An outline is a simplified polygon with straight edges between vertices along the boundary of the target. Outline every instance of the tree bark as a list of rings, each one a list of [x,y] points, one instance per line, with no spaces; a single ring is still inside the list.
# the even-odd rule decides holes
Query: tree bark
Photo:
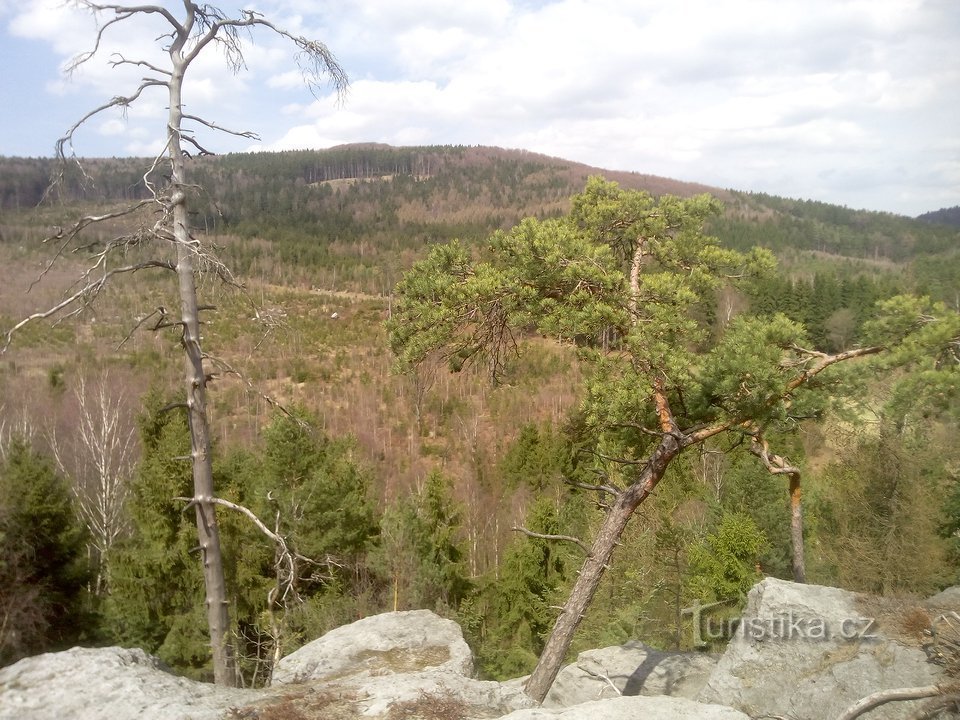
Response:
[[[236,683],[230,639],[230,622],[220,538],[215,506],[212,461],[206,403],[206,376],[203,365],[194,258],[194,244],[189,231],[184,157],[180,140],[182,117],[182,85],[185,67],[175,43],[171,50],[174,69],[169,84],[168,150],[171,163],[171,196],[172,228],[176,249],[176,268],[181,309],[182,343],[185,355],[184,373],[190,433],[196,519],[205,586],[205,602],[214,670],[214,683],[233,687]]]
[[[801,583],[806,583],[804,548],[801,484],[801,472],[799,468],[790,464],[784,457],[776,454],[771,454],[767,442],[759,429],[753,428],[750,451],[761,460],[768,472],[774,475],[787,475],[789,479],[789,487],[791,520],[791,528],[792,570],[794,582]]]
[[[525,685],[525,692],[538,703],[542,703],[558,673],[578,627],[597,590],[617,544],[630,518],[638,507],[650,494],[662,478],[669,464],[679,453],[683,446],[674,434],[665,434],[638,478],[634,483],[617,495],[616,500],[606,513],[602,524],[565,605],[557,620],[536,667]]]
[[[806,583],[805,568],[804,545],[800,473],[790,474],[789,488],[791,511],[791,533],[792,555],[792,567],[794,582],[801,583]]]

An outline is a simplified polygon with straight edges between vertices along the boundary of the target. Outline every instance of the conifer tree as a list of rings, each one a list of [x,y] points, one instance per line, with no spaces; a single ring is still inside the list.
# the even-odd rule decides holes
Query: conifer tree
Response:
[[[881,351],[878,346],[829,355],[812,349],[801,325],[785,318],[739,315],[714,339],[699,310],[703,301],[728,282],[744,281],[773,267],[771,255],[758,249],[747,254],[725,249],[702,231],[706,220],[720,211],[718,202],[707,196],[683,199],[624,190],[595,177],[573,201],[569,216],[545,221],[526,219],[510,231],[497,233],[476,257],[456,242],[436,247],[399,282],[390,328],[392,347],[406,365],[415,365],[433,352],[442,354],[455,372],[469,361],[482,359],[496,376],[529,331],[578,346],[589,370],[581,409],[586,429],[595,436],[597,481],[590,487],[606,497],[606,513],[567,601],[557,620],[525,690],[538,702],[545,698],[629,519],[654,490],[678,455],[724,433],[741,434],[746,424],[761,426],[788,417],[796,400],[811,388],[812,381],[837,363]],[[594,338],[613,337],[615,342],[600,346]]]
[[[52,461],[36,452],[24,440],[15,438],[7,449],[5,459],[0,467],[0,666],[27,655],[44,651],[64,649],[94,629],[86,607],[86,585],[91,575],[84,554],[86,533],[74,507],[71,492],[65,480],[55,472]]]
[[[376,549],[374,563],[391,581],[394,609],[421,607],[448,612],[456,610],[472,588],[467,574],[462,533],[462,510],[453,499],[451,478],[434,469],[428,475],[420,492],[400,498],[387,509],[381,521],[381,545]]]

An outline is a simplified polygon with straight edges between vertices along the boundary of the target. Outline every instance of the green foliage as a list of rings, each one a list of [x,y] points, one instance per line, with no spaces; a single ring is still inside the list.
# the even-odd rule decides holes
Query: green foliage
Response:
[[[210,652],[205,619],[203,581],[200,560],[196,553],[196,530],[193,511],[183,512],[186,502],[173,499],[193,496],[191,466],[183,458],[190,455],[189,433],[184,414],[179,408],[166,409],[160,393],[154,390],[145,400],[139,426],[143,454],[132,484],[129,506],[133,528],[132,536],[117,544],[110,563],[109,572],[111,591],[107,604],[107,622],[115,642],[156,653],[173,668],[199,677],[209,670]]]
[[[730,214],[711,222],[711,230],[721,236],[730,246],[744,249],[759,245],[779,253],[789,250],[802,250],[874,260],[883,259],[902,261],[919,255],[941,252],[955,247],[956,228],[934,225],[887,213],[856,210],[817,201],[788,199],[760,193],[733,192],[734,202]]]
[[[780,313],[805,327],[813,346],[818,349],[833,352],[844,350],[863,340],[863,324],[875,314],[877,302],[902,292],[902,285],[898,280],[881,276],[868,276],[862,271],[852,271],[841,266],[831,273],[814,273],[812,279],[802,277],[792,278],[781,275],[771,275],[748,284],[746,289],[753,311],[761,315],[771,316]]]
[[[558,483],[567,463],[567,443],[561,434],[555,431],[550,423],[540,427],[532,423],[527,423],[521,428],[517,437],[510,445],[500,463],[499,470],[505,484],[510,488],[527,487],[539,492]]]
[[[348,441],[328,439],[317,434],[315,419],[299,410],[294,417],[279,414],[265,432],[265,448],[262,480],[255,492],[261,517],[278,517],[277,529],[302,555],[319,560],[331,555],[352,567],[365,554],[378,532],[369,476],[355,460],[353,444]]]
[[[350,611],[330,613],[330,608],[345,605],[342,596],[356,597],[365,555],[378,531],[367,475],[354,460],[352,444],[319,437],[308,423],[309,417],[301,412],[297,417],[278,416],[266,430],[264,454],[237,450],[218,460],[214,473],[222,497],[247,507],[285,539],[292,550],[317,562],[301,564],[291,586],[277,587],[276,548],[245,515],[225,510],[219,513],[227,579],[237,629],[240,670],[252,673],[266,661],[276,642],[296,646],[307,632],[320,633],[350,617]],[[134,528],[133,536],[118,546],[111,568],[112,594],[109,603],[109,617],[115,641],[148,649],[180,672],[203,677],[208,671],[210,655],[205,623],[201,566],[194,550],[196,544],[193,512],[183,512],[184,502],[174,498],[192,496],[191,470],[182,458],[189,453],[189,435],[182,412],[164,409],[159,394],[153,393],[146,401],[139,428],[144,451],[135,479],[130,507]],[[298,596],[308,602],[306,609],[284,602]],[[318,628],[321,618],[329,624]],[[282,637],[273,637],[279,627]]]
[[[766,543],[765,535],[748,515],[737,513],[725,513],[721,519],[716,531],[707,535],[703,542],[692,547],[689,554],[691,576],[688,582],[691,592],[702,601],[723,601],[741,598],[761,577],[757,567]]]
[[[429,608],[445,614],[455,611],[472,590],[466,567],[466,553],[462,540],[462,510],[452,497],[452,480],[435,469],[428,475],[420,492],[399,499],[385,511],[381,521],[381,544],[370,561],[373,567],[390,579],[395,607],[399,609],[414,608]]]
[[[820,567],[816,581],[833,584],[859,591],[886,594],[910,592],[928,595],[956,579],[956,567],[950,568],[949,543],[943,536],[943,529],[951,527],[949,488],[956,482],[946,465],[956,463],[956,450],[952,443],[928,435],[899,432],[888,424],[873,433],[852,438],[839,454],[839,458],[824,469],[811,508],[818,517],[819,528],[816,561]]]
[[[789,492],[787,480],[781,476],[771,475],[757,458],[745,452],[736,452],[728,454],[728,462],[723,470],[720,504],[725,514],[747,515],[767,539],[757,559],[764,574],[792,581],[792,554],[790,532],[790,511]],[[802,460],[802,450],[791,436],[773,438],[773,444],[781,455],[787,455],[795,465]],[[809,514],[804,521],[804,534],[808,545],[816,542],[815,524]]]
[[[768,407],[779,408],[768,387],[774,378],[783,378],[780,348],[800,335],[802,330],[784,320],[739,322],[728,340],[717,348],[704,367],[698,349],[710,334],[697,315],[702,301],[720,286],[726,276],[758,277],[772,268],[772,258],[762,251],[745,255],[718,247],[717,239],[701,234],[702,223],[719,209],[710,197],[654,199],[646,193],[624,190],[595,177],[574,200],[570,216],[552,221],[526,220],[509,232],[497,234],[477,261],[457,242],[435,248],[400,281],[389,329],[392,349],[404,365],[414,365],[438,350],[456,371],[468,360],[484,357],[497,375],[521,332],[533,328],[545,336],[576,343],[594,363],[594,376],[588,380],[584,416],[587,426],[656,424],[648,394],[636,389],[649,387],[662,375],[670,379],[670,392],[683,392],[693,422]],[[762,392],[741,393],[728,405],[719,404],[711,388],[700,390],[705,379],[740,388],[749,375],[763,379]],[[602,334],[615,338],[614,353],[601,354],[593,340]],[[635,292],[627,281],[630,272],[637,274]],[[717,368],[725,373],[724,378],[708,378]]]
[[[90,571],[85,559],[86,530],[74,510],[71,492],[65,480],[56,473],[50,460],[36,452],[22,439],[13,439],[6,450],[6,458],[0,468],[0,665],[5,665],[29,654],[64,649],[82,640],[90,641],[94,628],[87,604],[86,584],[90,579]]]
[[[878,316],[865,325],[865,331],[871,341],[887,345],[891,350],[876,363],[879,369],[909,371],[893,384],[887,404],[887,411],[901,429],[911,421],[924,420],[946,414],[956,414],[960,406],[960,313],[949,309],[942,303],[923,298],[901,295],[879,303]]]
[[[555,611],[550,607],[558,601],[572,574],[582,561],[582,554],[566,543],[519,535],[507,548],[495,576],[485,579],[478,594],[461,608],[461,618],[474,647],[482,672],[494,678],[504,679],[529,673],[535,664],[547,634],[555,619]],[[525,526],[534,533],[549,534],[565,533],[571,530],[569,512],[575,512],[576,503],[572,498],[565,498],[566,507],[558,509],[554,500],[542,496],[529,508]]]

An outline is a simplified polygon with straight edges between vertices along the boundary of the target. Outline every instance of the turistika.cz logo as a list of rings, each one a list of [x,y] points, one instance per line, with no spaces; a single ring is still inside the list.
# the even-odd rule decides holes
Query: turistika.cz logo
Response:
[[[728,605],[730,601],[722,601],[703,605],[697,604],[682,611],[682,616],[689,616],[692,620],[694,646],[700,648],[708,647],[710,641],[724,641],[738,637],[759,642],[766,641],[813,641],[840,640],[849,642],[870,640],[877,637],[872,631],[875,627],[875,619],[867,617],[836,618],[830,619],[795,614],[791,611],[774,617],[742,617],[723,619],[711,617],[708,611],[719,606]]]

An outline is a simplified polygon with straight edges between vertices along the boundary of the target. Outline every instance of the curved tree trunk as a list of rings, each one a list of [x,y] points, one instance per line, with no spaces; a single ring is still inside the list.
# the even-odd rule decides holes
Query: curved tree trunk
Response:
[[[675,435],[664,435],[638,479],[631,485],[616,496],[616,500],[607,511],[602,524],[565,605],[558,618],[536,666],[525,686],[525,692],[539,703],[543,702],[560,669],[578,627],[597,590],[617,544],[630,518],[638,507],[650,494],[662,478],[669,464],[684,447]]]
[[[805,583],[805,565],[801,486],[801,472],[799,468],[790,464],[785,457],[770,452],[768,443],[759,428],[754,427],[752,432],[750,452],[759,458],[768,472],[774,475],[787,475],[789,482],[792,559],[792,571],[794,582]]]

